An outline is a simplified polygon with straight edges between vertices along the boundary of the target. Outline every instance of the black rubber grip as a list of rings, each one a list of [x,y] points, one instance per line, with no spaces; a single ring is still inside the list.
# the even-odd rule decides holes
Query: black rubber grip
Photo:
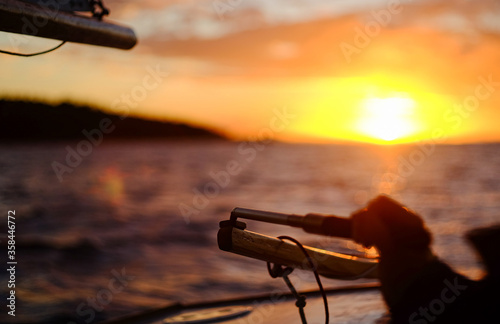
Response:
[[[320,215],[316,214],[309,214],[304,216],[302,226],[301,226],[306,232],[323,235],[343,238],[352,239],[352,229],[351,220],[347,218],[335,216]]]

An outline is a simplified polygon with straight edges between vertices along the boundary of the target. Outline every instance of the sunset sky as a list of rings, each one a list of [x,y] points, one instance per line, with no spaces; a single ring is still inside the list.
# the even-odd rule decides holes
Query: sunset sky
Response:
[[[321,142],[356,141],[386,144],[435,139],[447,143],[500,141],[500,90],[500,1],[388,1],[348,0],[326,1],[314,0],[288,1],[242,0],[140,1],[108,0],[104,3],[111,8],[111,19],[134,28],[140,43],[129,51],[68,43],[55,52],[34,58],[0,56],[0,97],[27,98],[55,102],[68,101],[92,105],[119,112],[126,110],[132,115],[180,121],[213,128],[237,139],[268,137],[295,142]],[[57,41],[0,33],[0,48],[28,52],[43,50],[56,45]]]

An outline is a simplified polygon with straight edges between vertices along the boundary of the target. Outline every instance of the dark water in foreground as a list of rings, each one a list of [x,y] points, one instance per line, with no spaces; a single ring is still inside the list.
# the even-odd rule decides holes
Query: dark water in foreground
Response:
[[[77,143],[0,146],[0,210],[2,214],[1,257],[4,268],[7,255],[7,210],[16,210],[16,317],[7,316],[8,272],[0,272],[1,313],[0,322],[21,322],[32,319],[56,322],[94,323],[117,316],[166,305],[172,302],[193,302],[265,293],[276,288],[287,289],[282,282],[269,278],[264,263],[219,251],[215,242],[219,221],[228,217],[231,209],[237,206],[294,213],[321,212],[347,216],[380,192],[389,193],[421,214],[435,236],[434,250],[457,270],[475,278],[481,276],[481,265],[461,235],[469,229],[500,222],[500,145],[482,145],[399,148],[273,144],[264,145],[218,142],[131,143],[104,143],[85,158],[59,181],[51,165],[55,160],[64,164],[66,144],[74,147]],[[250,230],[272,235],[291,234],[306,243],[340,251],[355,247],[350,242],[313,237],[294,229],[272,225],[248,223]],[[315,288],[314,279],[306,276],[298,289]],[[324,279],[325,286],[334,287],[346,282]]]

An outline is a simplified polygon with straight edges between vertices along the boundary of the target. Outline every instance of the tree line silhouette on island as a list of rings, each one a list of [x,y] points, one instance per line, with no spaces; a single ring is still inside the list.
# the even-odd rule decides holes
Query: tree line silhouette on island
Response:
[[[82,138],[83,132],[98,129],[105,123],[110,131],[106,134],[106,138],[120,139],[224,139],[222,135],[209,130],[178,123],[149,120],[129,116],[107,113],[97,109],[85,106],[79,106],[69,103],[64,103],[54,106],[45,103],[15,100],[0,100],[0,141],[4,142],[11,141],[30,141],[75,139]]]

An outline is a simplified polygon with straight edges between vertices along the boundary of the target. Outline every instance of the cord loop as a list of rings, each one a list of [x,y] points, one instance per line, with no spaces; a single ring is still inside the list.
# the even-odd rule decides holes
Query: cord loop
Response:
[[[296,299],[296,303],[295,304],[298,308],[300,317],[303,324],[307,324],[306,317],[305,318],[304,308],[306,305],[306,296],[302,295],[298,293],[290,280],[288,276],[293,272],[294,268],[289,267],[285,267],[279,264],[272,264],[269,262],[267,262],[267,268],[269,273],[272,278],[282,277],[289,288],[291,292]],[[307,251],[299,241],[291,237],[287,236],[279,236],[278,238],[282,240],[286,239],[291,241],[295,243],[301,250],[305,256],[309,264],[310,268],[313,272],[316,280],[318,284],[323,299],[325,311],[325,323],[328,324],[329,322],[329,312],[327,299],[326,294],[320,280],[316,265],[313,259],[309,255]]]

